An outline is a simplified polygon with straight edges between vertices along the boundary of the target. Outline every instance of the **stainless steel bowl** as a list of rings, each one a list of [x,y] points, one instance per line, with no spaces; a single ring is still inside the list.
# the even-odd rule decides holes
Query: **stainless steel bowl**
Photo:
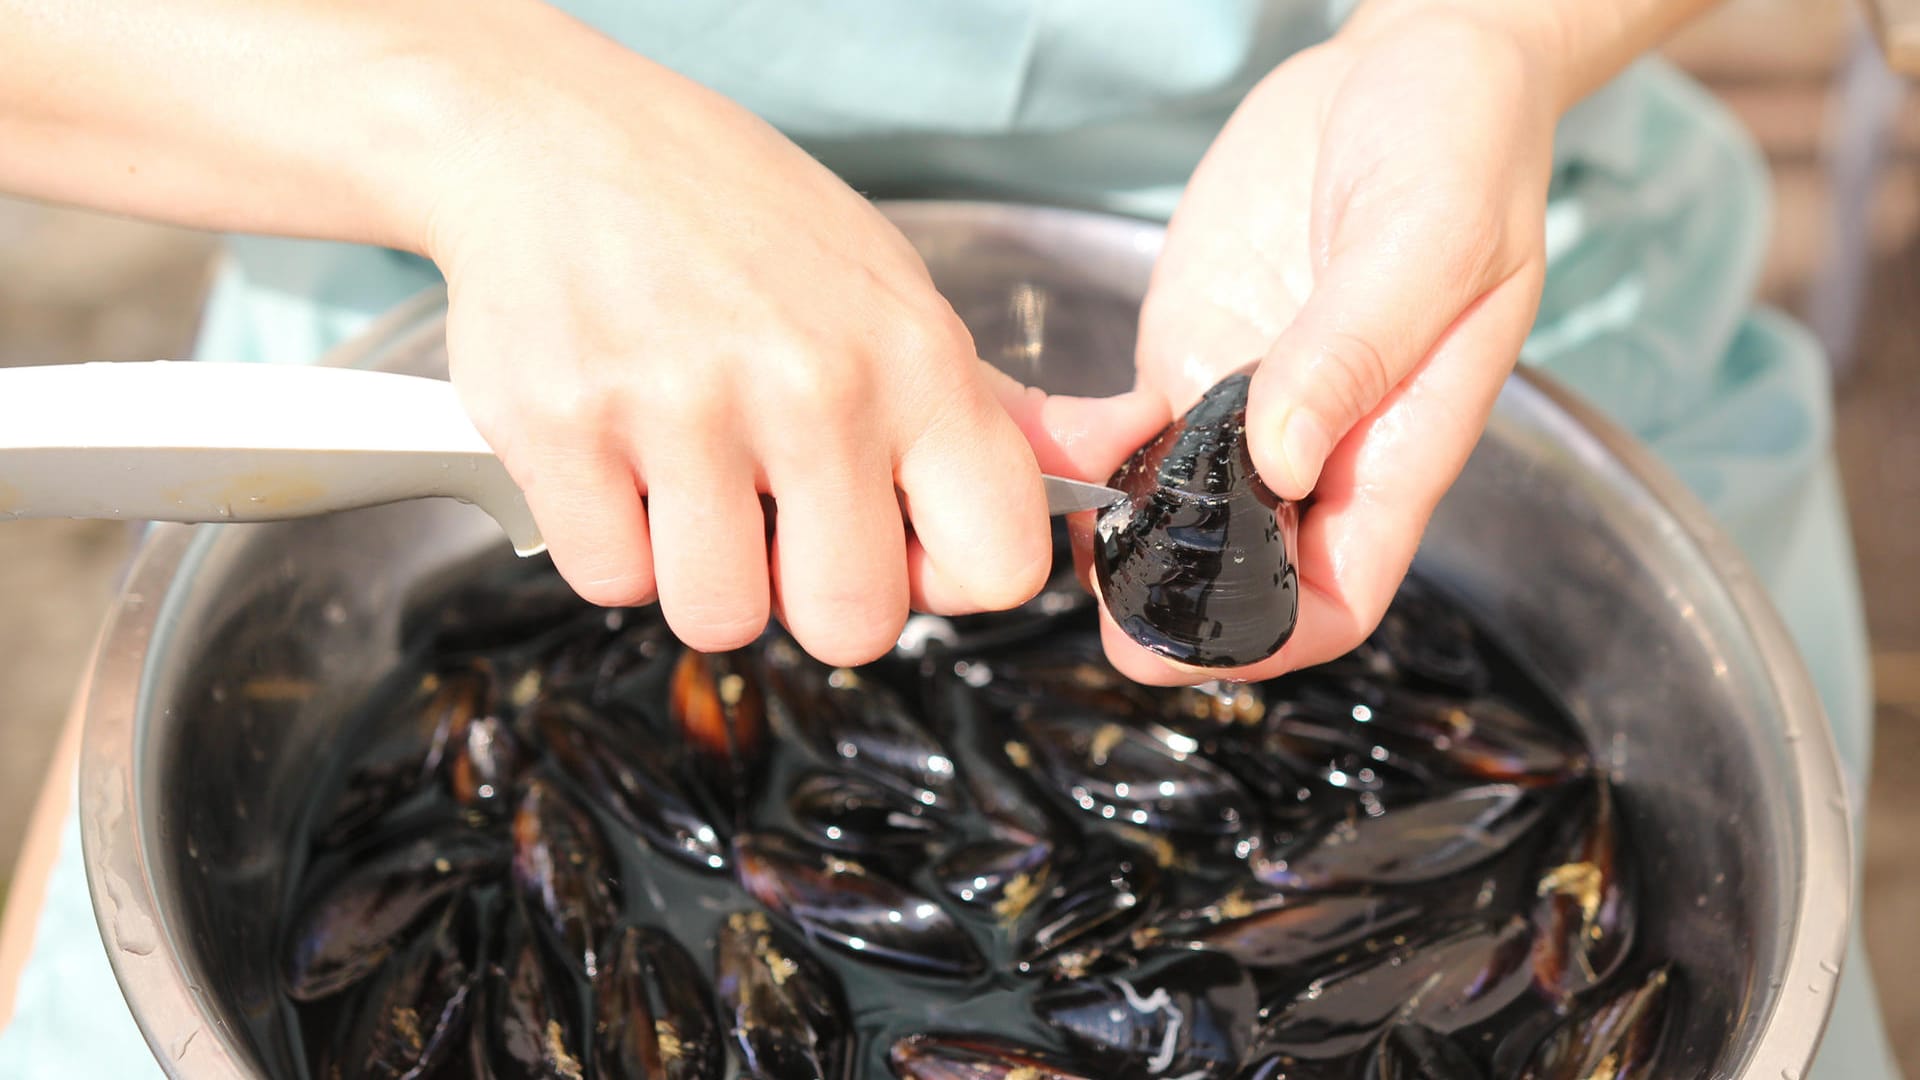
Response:
[[[1796,1079],[1808,1068],[1832,1002],[1850,907],[1850,828],[1828,727],[1801,662],[1757,582],[1693,499],[1632,440],[1542,378],[1522,375],[1509,382],[1485,438],[1427,533],[1419,566],[1466,597],[1471,608],[1567,697],[1593,743],[1625,775],[1632,834],[1652,866],[1646,939],[1686,965],[1695,999],[1665,1075]],[[102,936],[132,1011],[169,1076],[219,1079],[283,1073],[270,920],[287,885],[285,839],[304,788],[332,752],[342,707],[396,659],[402,606],[473,559],[504,558],[504,543],[484,514],[453,502],[417,502],[283,525],[158,526],[141,547],[92,672],[81,780],[86,863]],[[1156,225],[1071,211],[965,203],[897,203],[887,210],[918,246],[988,357],[1024,380],[1059,391],[1108,394],[1128,384],[1137,308],[1162,236]],[[331,362],[444,375],[443,300],[435,294],[405,305]]]

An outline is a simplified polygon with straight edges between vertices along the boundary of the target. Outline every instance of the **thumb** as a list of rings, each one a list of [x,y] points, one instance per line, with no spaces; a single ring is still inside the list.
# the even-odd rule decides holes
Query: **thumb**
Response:
[[[1134,451],[1154,437],[1170,421],[1167,401],[1157,390],[1138,389],[1106,399],[1053,395],[1022,383],[982,360],[982,375],[995,397],[1031,445],[1041,472],[1103,484]]]
[[[1485,263],[1474,254],[1435,261],[1435,245],[1402,237],[1346,246],[1322,274],[1298,315],[1262,359],[1249,392],[1249,441],[1255,467],[1277,495],[1294,501],[1310,494],[1329,455],[1344,437],[1418,367],[1455,322],[1486,292]]]

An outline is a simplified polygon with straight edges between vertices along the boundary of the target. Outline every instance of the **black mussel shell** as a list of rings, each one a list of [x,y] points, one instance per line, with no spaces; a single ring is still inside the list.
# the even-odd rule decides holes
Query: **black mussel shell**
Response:
[[[1616,810],[1612,784],[1597,777],[1578,811],[1565,820],[1543,851],[1539,866],[1533,919],[1536,930],[1533,963],[1539,991],[1559,1004],[1605,981],[1621,966],[1633,944],[1636,926],[1636,903],[1632,867],[1625,849],[1624,824]]]
[[[895,1043],[889,1053],[889,1064],[898,1080],[1094,1080],[1095,1074],[1085,1073],[1052,1059],[1049,1054],[990,1036],[909,1035]]]
[[[587,631],[569,637],[549,653],[523,693],[558,692],[580,698],[598,708],[629,700],[650,686],[657,696],[660,685],[669,677],[668,666],[678,658],[683,649],[656,608],[611,610]],[[643,719],[656,720],[651,714]]]
[[[1469,618],[1439,590],[1414,574],[1406,577],[1377,628],[1361,646],[1335,665],[1415,686],[1465,696],[1478,696],[1486,692],[1494,680],[1486,659],[1487,651]]]
[[[1135,936],[1135,941],[1164,941],[1202,945],[1229,955],[1249,969],[1292,968],[1329,957],[1367,941],[1406,930],[1426,913],[1420,901],[1398,894],[1278,893],[1255,897],[1235,893],[1205,907],[1173,914],[1142,928]]]
[[[466,1040],[471,1018],[471,1007],[480,973],[473,959],[478,951],[472,928],[461,916],[462,904],[448,904],[421,938],[393,957],[383,968],[351,1015],[346,1034],[329,1049],[337,1058],[321,1068],[320,1075],[348,1080],[379,1078],[385,1080],[430,1076],[446,1062]]]
[[[581,975],[591,978],[599,972],[613,924],[619,914],[621,894],[613,853],[589,813],[556,785],[536,776],[524,781],[512,826],[514,844],[513,875],[529,917],[547,931],[554,946]]]
[[[1007,926],[1017,921],[1040,894],[1049,880],[1053,847],[1045,842],[987,839],[956,848],[934,865],[931,875],[949,895],[965,904],[988,906],[998,921]]]
[[[1388,1030],[1377,1045],[1368,1063],[1365,1080],[1486,1080],[1486,1073],[1456,1041],[1418,1024],[1397,1024]]]
[[[882,877],[848,857],[815,852],[782,835],[769,833],[742,837],[736,842],[736,859],[743,887],[770,910],[795,920],[810,938],[874,963],[935,976],[972,976],[985,970],[985,961],[976,944],[942,905],[929,897],[919,896]]]
[[[400,637],[407,642],[424,642],[435,654],[462,653],[517,645],[540,637],[594,611],[557,572],[548,557],[498,563],[490,553],[452,566],[424,582],[403,600]]]
[[[626,1080],[721,1080],[725,1064],[725,1038],[713,1006],[711,990],[695,959],[674,939],[660,931],[631,926],[619,934],[611,951],[611,963],[594,982],[596,1010],[594,1066],[599,1075]]]
[[[1105,965],[1099,973],[1044,987],[1033,999],[1033,1010],[1079,1051],[1102,1065],[1101,1074],[1119,1080],[1147,1080],[1157,1077],[1227,1078],[1242,1060],[1257,1008],[1256,991],[1245,969],[1225,954],[1196,948],[1166,947],[1144,950],[1123,964]]]
[[[484,985],[488,1001],[487,1022],[476,1026],[470,1055],[483,1065],[486,1077],[575,1079],[586,1076],[587,1045],[571,1004],[570,976],[550,971],[534,939],[521,928],[509,936],[513,943],[505,950],[503,966],[490,974]]]
[[[731,914],[720,928],[716,941],[715,988],[724,1010],[723,1024],[730,1029],[746,1075],[767,1080],[843,1080],[848,1074],[851,1025],[844,995],[831,976],[798,942],[773,925],[764,913],[752,912]]]
[[[1235,1075],[1234,1080],[1361,1080],[1364,1060],[1304,1060],[1284,1054],[1273,1054],[1254,1059]]]
[[[1162,710],[1167,693],[1130,681],[1107,662],[1097,640],[1081,643],[963,661],[959,676],[982,702],[1019,716],[1076,706],[1089,711],[1125,715],[1150,716]]]
[[[287,948],[286,991],[295,1001],[313,1001],[332,995],[363,979],[379,967],[422,919],[472,881],[497,873],[507,865],[508,849],[498,838],[461,828],[418,838],[362,861],[336,879],[326,879],[291,924]]]
[[[1261,1049],[1312,1059],[1338,1058],[1364,1051],[1391,1022],[1418,1023],[1449,1034],[1493,1018],[1522,997],[1531,986],[1529,956],[1531,932],[1524,920],[1514,918],[1503,923],[1471,925],[1443,936],[1381,953],[1364,962],[1314,980],[1288,1003],[1270,1008],[1257,1040]]]
[[[1260,881],[1276,889],[1318,890],[1370,885],[1408,885],[1434,881],[1471,868],[1508,850],[1538,822],[1548,803],[1530,790],[1509,785],[1485,785],[1448,792],[1373,815],[1355,813],[1332,821],[1295,843],[1257,852],[1253,868]]]
[[[871,783],[850,774],[811,770],[796,782],[788,797],[788,808],[810,839],[821,846],[857,854],[912,852],[938,840],[943,828],[939,819],[929,813],[925,805],[896,790]]]
[[[829,668],[802,654],[791,642],[776,639],[764,651],[776,717],[821,758],[858,772],[868,779],[893,786],[925,806],[946,808],[953,804],[957,786],[954,759],[893,689],[849,668]]]
[[[507,813],[516,781],[526,761],[519,739],[509,725],[496,716],[482,716],[468,724],[458,745],[451,748],[447,764],[448,783],[455,802],[495,818],[502,817]]]
[[[1019,966],[1023,971],[1045,963],[1070,969],[1081,966],[1127,936],[1137,924],[1151,915],[1162,875],[1157,866],[1132,853],[1121,853],[1109,848],[1097,848],[1074,861],[1070,867],[1053,875],[1054,883],[1026,908],[1018,946]]]
[[[669,694],[669,713],[685,744],[707,760],[724,765],[727,771],[745,770],[760,759],[766,744],[766,705],[763,691],[744,652],[709,654],[689,650],[681,655],[672,675]]]
[[[1182,418],[1131,457],[1110,482],[1129,496],[1100,514],[1095,530],[1094,567],[1102,598],[1118,626],[1135,641],[1158,654],[1194,667],[1231,668],[1253,664],[1275,654],[1293,633],[1298,606],[1297,505],[1277,498],[1256,476],[1247,444],[1246,405],[1251,376],[1242,372],[1219,382]]]
[[[1676,1010],[1675,976],[1669,968],[1660,968],[1643,981],[1629,985],[1575,1013],[1537,1047],[1518,1080],[1651,1080],[1660,1074],[1656,1071],[1667,1028],[1675,1026],[1669,1014]]]
[[[1496,697],[1458,698],[1376,684],[1342,681],[1325,687],[1337,710],[1402,761],[1420,761],[1433,773],[1473,781],[1506,783],[1538,787],[1562,783],[1583,773],[1589,767],[1584,749],[1561,728]]]
[[[545,697],[531,704],[521,717],[522,725],[536,734],[555,763],[585,794],[655,850],[694,868],[710,871],[724,871],[730,863],[723,830],[695,800],[658,748],[619,734],[618,727],[600,722],[596,714],[581,703],[560,697]]]
[[[450,760],[466,742],[470,723],[491,713],[496,699],[492,666],[485,661],[476,661],[423,676],[395,717],[375,716],[371,748],[355,761],[318,833],[323,846],[342,847],[367,835],[382,818],[433,784],[436,775],[449,770]]]
[[[1249,827],[1253,800],[1233,776],[1201,755],[1198,741],[1169,729],[1075,711],[1034,715],[1025,726],[1025,740],[1042,772],[1062,798],[1096,819],[1151,834],[1178,837],[1236,837]]]
[[[1337,792],[1371,809],[1419,799],[1436,786],[1436,777],[1422,755],[1409,755],[1405,746],[1371,726],[1371,714],[1363,705],[1357,719],[1354,704],[1329,694],[1297,694],[1276,700],[1251,740],[1250,755],[1274,774],[1273,782],[1261,786],[1280,796],[1290,793],[1288,785],[1303,777],[1313,783],[1312,793],[1325,797]]]

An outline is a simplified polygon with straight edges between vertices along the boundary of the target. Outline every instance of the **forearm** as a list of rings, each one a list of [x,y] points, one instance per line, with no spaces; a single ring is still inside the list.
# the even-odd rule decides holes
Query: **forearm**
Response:
[[[436,186],[456,174],[488,108],[487,95],[503,93],[508,49],[526,58],[572,46],[571,36],[594,36],[543,5],[534,2],[307,0],[0,0],[0,191],[209,229],[280,234],[425,249]]]
[[[1365,0],[1349,27],[1361,34],[1388,20],[1419,12],[1444,13],[1517,32],[1552,70],[1561,111],[1596,90],[1643,53],[1655,47],[1686,23],[1716,5],[1720,0]]]

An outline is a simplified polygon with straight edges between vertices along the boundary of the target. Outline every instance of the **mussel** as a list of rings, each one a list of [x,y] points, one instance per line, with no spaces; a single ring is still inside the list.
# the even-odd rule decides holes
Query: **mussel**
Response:
[[[524,782],[512,828],[514,841],[513,874],[529,914],[547,932],[554,947],[587,978],[598,974],[611,929],[618,913],[621,892],[612,853],[590,815],[560,788],[537,776]]]
[[[741,836],[735,847],[743,887],[770,910],[793,918],[811,938],[875,963],[929,975],[956,977],[979,974],[986,963],[974,941],[939,902],[913,893],[871,871],[849,857],[813,852],[780,833]]]
[[[321,1069],[321,1075],[346,1080],[397,1080],[430,1076],[454,1054],[466,1038],[479,973],[471,958],[477,945],[460,918],[461,904],[448,904],[422,938],[389,960],[350,1019],[346,1035],[328,1049],[340,1056]]]
[[[1674,972],[1664,967],[1575,1013],[1537,1047],[1518,1080],[1652,1080],[1668,1026],[1672,1026]]]
[[[724,1069],[724,1038],[713,1008],[710,986],[692,956],[671,936],[648,928],[628,927],[619,934],[610,953],[611,962],[594,983],[596,1010],[594,1066],[597,1074],[621,1080],[720,1080]]]
[[[1159,919],[1135,933],[1136,941],[1165,941],[1197,944],[1221,951],[1250,969],[1291,968],[1332,956],[1354,945],[1408,928],[1423,915],[1423,906],[1416,898],[1395,894],[1299,894],[1277,893],[1251,897],[1237,891],[1212,904]]]
[[[1253,866],[1260,880],[1273,888],[1314,890],[1365,885],[1408,885],[1432,881],[1460,872],[1501,854],[1528,832],[1539,819],[1547,802],[1526,789],[1507,785],[1487,785],[1453,791],[1374,815],[1353,814],[1333,820],[1318,831],[1293,844],[1260,851]]]
[[[368,976],[386,960],[414,926],[470,882],[504,869],[509,851],[498,838],[462,829],[423,836],[366,860],[324,886],[309,901],[290,927],[286,967],[286,990],[295,1001],[313,1001],[330,996]]]
[[[1623,963],[1635,937],[1636,909],[1632,869],[1622,850],[1623,824],[1615,807],[1612,784],[1596,778],[1578,811],[1563,822],[1545,849],[1536,872],[1535,936],[1533,962],[1538,989],[1559,1004],[1608,979]]]
[[[848,1047],[851,1022],[843,993],[833,979],[799,943],[773,925],[763,912],[732,913],[721,926],[716,943],[715,986],[746,1074],[764,1080],[847,1080],[853,1060]]]
[[[1024,733],[1041,771],[1064,799],[1094,818],[1155,835],[1188,838],[1234,838],[1247,828],[1252,811],[1250,796],[1233,776],[1201,755],[1196,740],[1164,728],[1075,711],[1032,716]]]
[[[577,1080],[586,1076],[587,1044],[568,999],[572,996],[565,988],[565,981],[552,978],[532,937],[523,932],[513,934],[514,944],[506,951],[504,967],[489,978],[489,1012],[485,1024],[476,1028],[472,1055],[484,1062],[487,1076]]]
[[[1255,990],[1245,970],[1226,954],[1198,948],[1160,947],[1144,950],[1122,963],[1104,964],[1100,972],[1045,987],[1034,997],[1033,1010],[1088,1059],[1101,1065],[1101,1075],[1120,1080],[1149,1080],[1160,1077],[1225,1080],[1242,1060],[1257,1006]]]
[[[1082,855],[1026,907],[1018,946],[1019,968],[1024,971],[1045,963],[1070,970],[1082,967],[1108,947],[1126,938],[1136,924],[1150,916],[1161,877],[1158,867],[1136,855],[1101,846]]]
[[[667,708],[673,725],[731,815],[742,812],[766,751],[766,701],[758,680],[743,653],[706,654],[688,649],[673,668]]]
[[[788,809],[814,842],[826,847],[858,854],[909,853],[937,841],[942,831],[941,823],[923,804],[895,790],[872,783],[851,774],[812,770],[797,781],[788,797]]]
[[[952,757],[894,690],[849,668],[829,668],[812,660],[784,639],[768,644],[765,659],[773,694],[770,703],[783,725],[824,759],[845,768],[862,771],[867,779],[894,787],[925,806],[950,807],[956,795],[956,770]]]
[[[1367,1066],[1364,1080],[1486,1080],[1486,1074],[1461,1045],[1453,1040],[1419,1024],[1403,1023],[1389,1028],[1374,1050]]]
[[[1257,1041],[1261,1049],[1309,1059],[1337,1058],[1358,1053],[1374,1042],[1391,1022],[1415,1022],[1448,1034],[1493,1018],[1522,997],[1531,985],[1528,957],[1531,933],[1524,920],[1514,919],[1505,922],[1470,925],[1433,940],[1424,940],[1383,952],[1339,972],[1314,979],[1290,1001],[1269,1009]]]
[[[1134,454],[1110,481],[1128,497],[1100,514],[1095,529],[1094,566],[1102,600],[1118,626],[1132,639],[1157,654],[1194,667],[1231,668],[1253,664],[1275,654],[1293,633],[1298,607],[1297,505],[1277,498],[1258,477],[1249,452],[1245,410],[1252,375],[1243,371],[1218,382],[1179,420]]]
[[[616,727],[603,723],[596,712],[571,699],[549,695],[534,702],[523,713],[520,723],[538,736],[559,769],[612,816],[657,851],[695,868],[717,872],[728,868],[728,854],[722,831],[691,795],[680,776],[671,769],[660,750],[620,733]]]
[[[934,865],[932,875],[949,895],[966,904],[988,906],[1002,924],[1011,925],[1027,910],[1048,882],[1054,847],[1044,842],[988,839],[956,848]]]
[[[896,1042],[889,1051],[889,1064],[898,1080],[1094,1080],[1094,1074],[1077,1071],[1042,1052],[990,1036],[911,1035]]]

